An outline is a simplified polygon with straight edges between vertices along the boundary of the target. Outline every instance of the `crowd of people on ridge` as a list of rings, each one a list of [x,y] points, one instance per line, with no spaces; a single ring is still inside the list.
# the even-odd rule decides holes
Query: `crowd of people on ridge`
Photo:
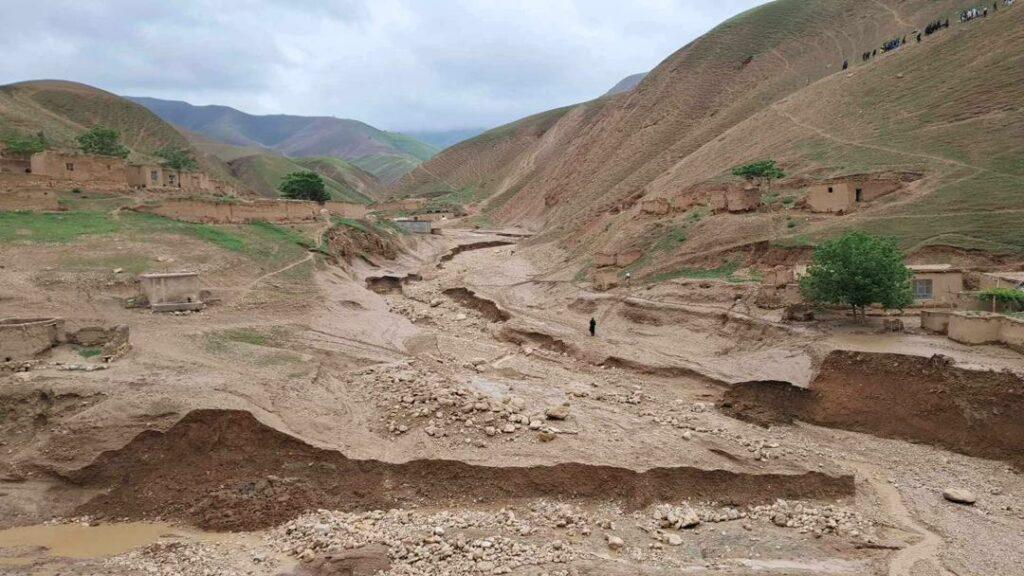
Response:
[[[987,17],[989,11],[987,7],[976,7],[959,12],[960,23],[968,22],[976,18]],[[907,43],[907,36],[890,39],[881,45],[881,49],[883,54],[898,49]],[[923,36],[929,36],[938,31],[949,27],[949,18],[937,20],[927,25],[923,32]],[[873,49],[862,53],[862,61],[867,61],[876,56],[880,49]],[[920,43],[922,39],[922,32],[915,30],[913,34],[916,35],[916,42]],[[1002,0],[1003,6],[1010,6],[1014,4],[1015,0]],[[992,4],[992,12],[998,11],[998,0]],[[844,60],[842,69],[846,70],[849,64],[848,60]]]

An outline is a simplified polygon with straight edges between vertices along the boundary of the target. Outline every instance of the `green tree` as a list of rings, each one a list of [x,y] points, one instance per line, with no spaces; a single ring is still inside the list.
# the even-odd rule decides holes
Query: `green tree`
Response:
[[[179,148],[171,146],[167,146],[155,152],[156,156],[162,159],[164,164],[170,168],[181,171],[194,171],[198,169],[198,163],[191,151],[185,148]]]
[[[736,167],[732,171],[732,175],[744,178],[751,181],[757,180],[759,187],[765,183],[769,194],[771,190],[771,181],[784,178],[786,175],[777,165],[775,160],[763,160]]]
[[[33,136],[24,136],[17,134],[12,134],[4,138],[3,141],[9,151],[13,153],[20,154],[29,155],[41,152],[48,148],[48,144],[42,132],[40,132]]]
[[[76,138],[80,149],[87,153],[92,154],[125,158],[129,155],[129,149],[119,142],[120,134],[117,130],[103,126],[97,125]]]
[[[330,194],[326,191],[324,181],[320,175],[315,172],[309,171],[289,173],[280,184],[279,189],[285,198],[315,201],[320,204],[323,204],[330,199]]]
[[[888,309],[901,309],[913,303],[912,274],[904,263],[904,258],[894,239],[878,237],[862,232],[850,232],[840,237],[824,242],[816,249],[806,277],[801,280],[801,294],[809,301],[821,304],[839,304],[851,306],[855,316],[859,310],[863,316],[866,307],[877,303]]]

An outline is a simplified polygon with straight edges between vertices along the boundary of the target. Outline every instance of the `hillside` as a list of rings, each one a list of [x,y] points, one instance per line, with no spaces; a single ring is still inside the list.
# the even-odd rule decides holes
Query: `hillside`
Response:
[[[736,16],[666,59],[633,91],[562,110],[520,121],[449,149],[403,179],[395,194],[426,194],[442,189],[473,189],[489,222],[525,225],[544,232],[542,239],[556,240],[582,262],[596,252],[662,247],[658,256],[638,265],[650,274],[674,272],[688,262],[715,266],[772,245],[780,248],[804,246],[853,226],[897,236],[906,250],[978,250],[1024,254],[1024,239],[1015,223],[1023,212],[1024,146],[1024,63],[1020,54],[1006,49],[1024,40],[1024,10],[1014,6],[966,24],[959,24],[954,11],[968,7],[970,2],[917,0],[877,5],[848,0],[827,3],[780,0]],[[920,174],[903,192],[849,217],[824,217],[796,211],[786,216],[764,213],[710,216],[700,211],[656,217],[640,210],[644,200],[692,197],[700,188],[741,182],[729,175],[733,166],[766,157],[778,160],[791,177],[777,187],[798,201],[807,183],[829,177],[856,174]],[[861,54],[905,35],[910,41],[902,49],[862,61]],[[916,43],[912,32],[939,18],[951,18],[951,26]]]
[[[153,160],[153,152],[166,146],[189,148],[194,151],[203,170],[219,178],[231,180],[230,172],[223,162],[198,150],[177,130],[144,107],[100,89],[78,83],[55,80],[38,80],[0,86],[0,134],[15,132],[25,134],[43,133],[53,147],[74,147],[77,135],[96,125],[104,125],[119,130],[122,140],[132,151],[131,160]]]
[[[361,166],[380,169],[370,171],[386,182],[394,180],[423,161],[432,157],[438,150],[432,146],[405,135],[383,131],[359,121],[329,117],[311,117],[291,115],[251,115],[226,106],[195,106],[185,102],[142,97],[127,97],[133,101],[139,103],[170,123],[222,143],[244,147],[267,148],[289,157],[307,157],[328,156],[353,161],[362,160]],[[397,158],[403,161],[381,164],[375,160],[380,157]]]
[[[486,128],[470,128],[466,129],[461,129],[437,131],[409,131],[405,133],[409,136],[426,143],[434,147],[439,151],[474,137],[486,131]]]
[[[631,91],[637,87],[643,79],[647,76],[646,72],[643,73],[633,74],[621,80],[608,91],[605,95],[607,96],[625,93]]]
[[[330,162],[323,162],[315,158],[311,163],[307,158],[300,161],[308,164],[303,164],[281,156],[268,154],[256,154],[233,159],[229,164],[234,175],[252,189],[262,196],[269,197],[279,197],[278,187],[286,175],[290,173],[308,170],[316,171],[324,177],[326,188],[334,200],[367,203],[372,202],[372,197],[367,192],[374,192],[367,183],[362,181],[353,172],[347,176],[356,184],[350,184],[346,178],[344,170]],[[359,174],[372,178],[374,177],[359,170]]]

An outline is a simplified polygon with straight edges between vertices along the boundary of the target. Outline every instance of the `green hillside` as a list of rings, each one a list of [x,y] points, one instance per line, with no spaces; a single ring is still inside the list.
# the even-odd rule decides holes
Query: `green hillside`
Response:
[[[265,154],[258,154],[239,158],[228,163],[236,177],[262,196],[271,198],[279,196],[278,186],[288,174],[312,169],[302,165],[290,159],[280,156]],[[333,200],[363,203],[370,203],[372,199],[344,181],[340,181],[321,173],[324,177],[326,188]]]

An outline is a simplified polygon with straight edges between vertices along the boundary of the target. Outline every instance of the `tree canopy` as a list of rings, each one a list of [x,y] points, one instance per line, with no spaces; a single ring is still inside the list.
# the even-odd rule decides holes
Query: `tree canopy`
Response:
[[[913,303],[912,273],[904,263],[904,258],[894,239],[879,237],[856,231],[822,243],[815,251],[812,264],[808,270],[808,274],[801,282],[801,293],[809,301],[821,304],[840,304],[850,306],[856,312],[876,303],[887,309],[901,309]]]
[[[128,156],[130,152],[128,148],[119,142],[120,134],[117,130],[103,126],[97,125],[78,137],[76,139],[80,148],[86,153],[100,155],[124,158]]]
[[[167,146],[155,152],[156,156],[162,159],[164,164],[170,168],[181,171],[193,171],[198,169],[198,163],[191,151],[185,148],[179,148],[171,146]]]
[[[330,200],[330,195],[326,190],[323,178],[315,172],[309,171],[303,171],[301,172],[294,172],[287,175],[280,184],[279,189],[285,198],[315,201],[321,205]]]
[[[775,160],[762,160],[734,168],[731,173],[735,176],[742,177],[749,180],[758,179],[770,182],[771,180],[783,178],[787,175],[777,165]]]
[[[48,148],[48,144],[42,132],[40,132],[35,135],[25,136],[17,134],[11,134],[4,138],[3,141],[8,151],[18,154],[25,154],[29,155],[44,151]]]

